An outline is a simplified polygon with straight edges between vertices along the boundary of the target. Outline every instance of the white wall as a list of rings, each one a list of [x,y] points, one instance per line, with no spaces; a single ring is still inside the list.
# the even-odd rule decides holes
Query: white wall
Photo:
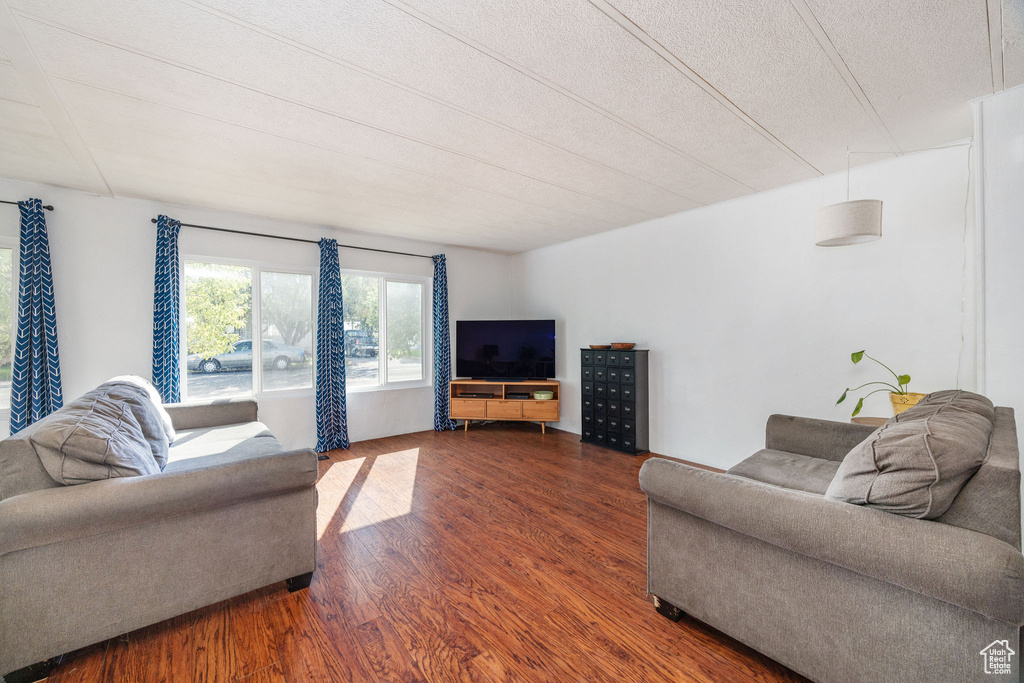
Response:
[[[36,196],[57,209],[46,214],[53,267],[63,385],[66,400],[74,398],[114,375],[128,373],[151,377],[153,283],[155,251],[155,227],[149,220],[162,212],[184,222],[308,238],[333,237],[344,243],[425,254],[447,253],[451,324],[458,318],[505,318],[510,310],[508,259],[505,255],[379,237],[241,215],[139,200],[102,198],[82,192],[0,178],[0,198],[14,201]],[[432,428],[433,394],[430,388],[350,393],[348,404],[350,437],[353,441]],[[181,254],[253,260],[275,265],[318,267],[319,251],[314,245],[182,228],[180,240]],[[260,417],[288,447],[312,446],[316,441],[313,392],[307,396],[284,398],[261,397]],[[431,276],[433,267],[429,260],[352,250],[341,250],[342,268]],[[16,206],[0,205],[0,236],[17,241],[20,217]]]
[[[763,446],[764,421],[773,412],[848,420],[853,404],[833,405],[844,387],[886,377],[880,368],[851,365],[849,353],[865,348],[898,371],[912,374],[911,390],[930,391],[956,386],[961,342],[961,289],[965,253],[974,237],[964,240],[967,146],[911,155],[853,170],[852,197],[884,200],[883,238],[871,244],[823,249],[813,245],[813,218],[819,206],[845,200],[845,173],[795,185],[513,256],[513,316],[558,319],[558,377],[564,381],[561,428],[579,432],[579,347],[592,343],[634,341],[651,350],[651,447],[654,452],[721,467],[731,466]],[[968,308],[962,387],[974,388],[973,310]],[[892,415],[884,393],[868,401],[862,415]],[[969,284],[974,256],[967,254]]]
[[[979,346],[980,378],[984,393],[999,405],[1009,405],[1017,410],[1019,448],[1024,451],[1024,425],[1019,424],[1024,411],[1024,358],[1020,352],[1024,343],[1024,269],[1021,264],[1024,253],[1024,85],[976,102],[975,111],[975,138],[981,142],[981,162],[979,166],[979,224],[984,256],[981,319]]]
[[[1020,352],[1024,344],[1024,217],[1024,86],[978,101],[976,109],[976,136],[982,141],[981,188],[985,261],[983,363],[985,392],[998,404],[1024,409],[1024,355]]]

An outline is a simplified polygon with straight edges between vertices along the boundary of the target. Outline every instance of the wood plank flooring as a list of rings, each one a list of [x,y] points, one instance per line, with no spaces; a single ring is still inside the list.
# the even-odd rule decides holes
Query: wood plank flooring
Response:
[[[49,681],[244,681],[248,682],[389,681],[804,681],[796,674],[687,616],[677,624],[658,616],[645,592],[646,508],[637,473],[644,459],[582,444],[575,435],[551,429],[543,436],[536,424],[497,423],[449,433],[426,432],[358,443],[320,463],[318,523],[321,534],[318,567],[311,588],[289,595],[282,582],[67,655]]]

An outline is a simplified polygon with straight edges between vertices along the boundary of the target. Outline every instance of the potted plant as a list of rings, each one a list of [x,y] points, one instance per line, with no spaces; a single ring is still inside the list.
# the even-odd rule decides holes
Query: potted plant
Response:
[[[882,381],[869,382],[853,389],[847,388],[838,400],[836,406],[845,400],[849,391],[857,391],[865,387],[873,385],[883,385],[883,387],[872,391],[859,399],[851,416],[857,416],[861,410],[865,399],[872,394],[888,390],[893,408],[894,414],[902,413],[920,401],[926,394],[914,393],[907,390],[911,377],[907,374],[898,375],[887,366],[869,355],[863,350],[851,354],[851,359],[854,364],[859,363],[865,357],[882,366],[895,377],[896,385]]]

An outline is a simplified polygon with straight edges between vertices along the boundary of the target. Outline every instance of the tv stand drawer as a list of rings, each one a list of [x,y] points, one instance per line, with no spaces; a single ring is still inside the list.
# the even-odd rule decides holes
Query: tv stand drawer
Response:
[[[486,403],[486,417],[499,419],[504,418],[522,418],[522,401],[487,400]]]
[[[482,400],[458,399],[451,399],[450,413],[452,418],[483,418],[487,416],[486,401]]]
[[[549,420],[554,421],[558,419],[558,404],[557,400],[546,400],[542,401],[525,401],[522,405],[522,417],[542,420]]]

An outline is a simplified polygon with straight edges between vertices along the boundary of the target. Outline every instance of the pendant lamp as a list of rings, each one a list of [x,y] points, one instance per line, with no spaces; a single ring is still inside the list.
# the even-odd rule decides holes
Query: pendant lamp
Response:
[[[817,246],[830,247],[865,243],[879,239],[881,235],[882,213],[882,201],[869,199],[850,201],[850,151],[847,147],[848,168],[847,173],[847,201],[822,207],[817,211],[815,229],[815,242]]]

